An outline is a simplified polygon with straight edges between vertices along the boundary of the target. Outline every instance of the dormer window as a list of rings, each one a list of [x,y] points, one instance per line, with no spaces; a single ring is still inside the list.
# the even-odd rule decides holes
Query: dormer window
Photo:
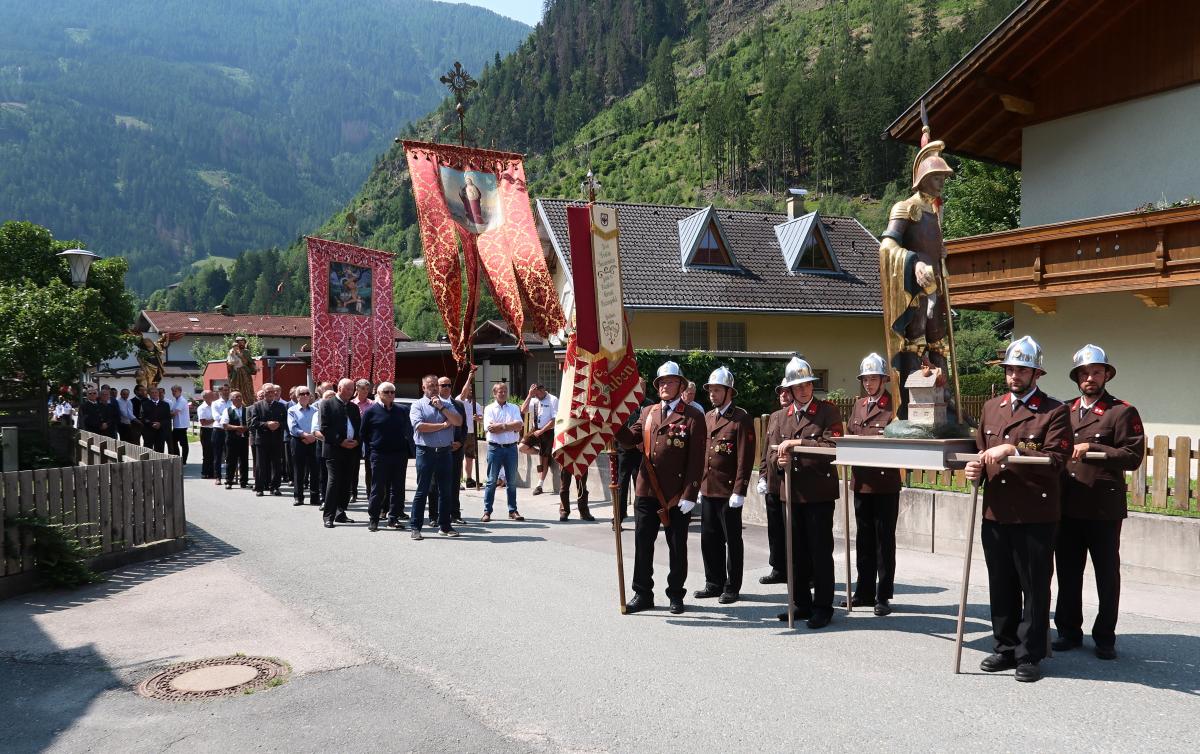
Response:
[[[733,269],[738,267],[724,239],[724,233],[714,208],[710,205],[696,213],[678,221],[681,262],[684,268],[692,267]]]
[[[825,225],[816,211],[776,226],[775,231],[785,262],[790,273],[836,273],[840,271],[831,250],[832,246],[826,234]]]

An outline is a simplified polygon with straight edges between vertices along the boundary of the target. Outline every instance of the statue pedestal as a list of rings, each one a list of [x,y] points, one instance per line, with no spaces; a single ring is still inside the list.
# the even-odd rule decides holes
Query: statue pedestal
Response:
[[[947,438],[937,439],[873,437],[849,435],[837,439],[836,464],[884,468],[941,470],[962,468],[963,462],[955,457],[959,454],[975,455],[977,451],[974,438]]]

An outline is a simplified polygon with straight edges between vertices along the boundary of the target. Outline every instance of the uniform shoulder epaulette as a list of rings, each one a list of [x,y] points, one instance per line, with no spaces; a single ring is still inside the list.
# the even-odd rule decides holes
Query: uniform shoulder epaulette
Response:
[[[889,220],[906,220],[914,222],[919,222],[924,211],[919,194],[915,194],[909,198],[897,202],[893,205],[889,214]]]

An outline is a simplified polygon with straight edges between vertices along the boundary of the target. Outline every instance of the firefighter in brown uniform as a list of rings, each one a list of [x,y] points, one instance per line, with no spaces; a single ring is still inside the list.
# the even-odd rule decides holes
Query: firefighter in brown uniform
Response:
[[[635,561],[632,587],[635,595],[627,605],[627,613],[653,608],[653,553],[660,526],[664,526],[669,553],[669,568],[667,594],[672,614],[683,613],[687,564],[686,540],[691,510],[695,508],[705,464],[705,416],[680,397],[687,383],[677,363],[668,361],[660,367],[653,383],[658,393],[659,401],[642,409],[640,419],[633,425],[620,427],[616,436],[619,442],[629,445],[642,444],[644,457],[635,486]]]
[[[769,416],[759,465],[760,473],[757,489],[758,493],[764,497],[766,513],[770,572],[758,579],[761,584],[786,583],[786,558],[785,525],[781,487],[783,476],[782,471],[775,462],[769,460],[770,446],[776,446],[783,441],[782,431],[783,423],[792,400],[790,389],[781,384],[776,390],[780,408]]]
[[[701,543],[705,574],[705,587],[694,594],[697,599],[719,597],[720,604],[730,604],[738,601],[743,575],[744,553],[742,533],[742,511],[754,461],[755,435],[752,419],[745,410],[732,404],[736,392],[733,373],[723,365],[712,372],[704,387],[714,408],[705,414],[707,444],[705,465],[701,487],[702,522]]]
[[[980,669],[991,673],[1015,667],[1017,681],[1031,682],[1041,679],[1039,664],[1047,653],[1053,546],[1060,515],[1061,474],[1072,449],[1070,420],[1066,406],[1037,388],[1037,378],[1044,373],[1041,347],[1028,335],[1008,345],[1003,363],[1009,394],[991,399],[984,405],[975,439],[981,458],[966,465],[966,477],[983,483],[983,518],[981,536],[988,573],[995,651],[981,662]],[[1010,456],[1047,456],[1049,465],[1006,464]]]
[[[816,446],[832,447],[835,439],[843,435],[843,425],[840,412],[834,404],[812,397],[815,377],[809,364],[803,359],[793,358],[786,367],[784,384],[791,392],[793,399],[782,422],[783,442],[773,451],[768,451],[768,461],[782,468],[791,459],[790,515],[793,544],[793,591],[795,603],[792,607],[797,618],[806,618],[808,627],[816,629],[828,625],[833,616],[834,567],[832,526],[835,502],[839,495],[839,480],[830,457],[790,453],[793,447]],[[785,622],[789,615],[785,611],[777,617]]]
[[[901,483],[900,471],[896,469],[853,467],[852,483],[857,531],[856,538],[856,554],[858,577],[852,600],[854,607],[874,605],[874,615],[885,616],[892,612],[889,602],[893,596],[896,561],[896,531]],[[849,435],[879,436],[893,419],[895,410],[890,394],[884,390],[884,383],[890,379],[884,358],[872,352],[861,362],[859,378],[867,395],[855,402],[847,429]]]
[[[1144,430],[1136,408],[1108,394],[1106,385],[1117,374],[1102,348],[1088,343],[1074,355],[1071,375],[1082,395],[1069,407],[1074,447],[1066,469],[1063,509],[1055,555],[1059,592],[1054,616],[1058,635],[1051,648],[1064,652],[1082,645],[1082,588],[1087,556],[1091,555],[1098,595],[1098,613],[1091,631],[1097,658],[1114,659],[1120,587],[1120,563],[1119,548],[1122,523],[1127,516],[1125,472],[1139,468],[1146,452]],[[1103,452],[1105,460],[1093,461],[1084,459],[1087,452]]]

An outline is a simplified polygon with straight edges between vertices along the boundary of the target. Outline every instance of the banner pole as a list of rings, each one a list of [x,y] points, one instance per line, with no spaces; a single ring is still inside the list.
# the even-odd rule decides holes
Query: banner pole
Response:
[[[609,488],[613,506],[613,526],[619,588],[620,611],[623,615],[627,613],[627,604],[624,579],[622,534],[623,530],[620,512],[620,502],[618,498],[618,475],[618,462],[615,444],[610,441],[607,450],[609,457]]]

